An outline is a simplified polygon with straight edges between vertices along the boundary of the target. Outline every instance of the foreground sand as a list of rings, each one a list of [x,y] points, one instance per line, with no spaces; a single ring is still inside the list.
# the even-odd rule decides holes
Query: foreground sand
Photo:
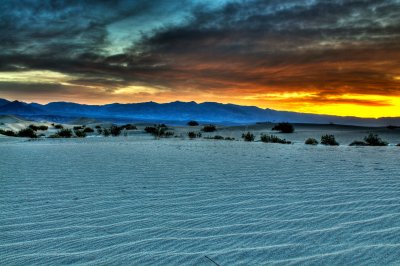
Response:
[[[144,137],[97,138],[62,140],[26,141],[10,137],[0,142],[0,260],[2,265],[54,265],[68,263],[76,265],[163,265],[168,264],[213,265],[205,256],[210,257],[221,265],[298,264],[371,264],[380,265],[400,263],[400,172],[398,147],[335,147],[254,143],[227,141],[164,139],[159,141]]]

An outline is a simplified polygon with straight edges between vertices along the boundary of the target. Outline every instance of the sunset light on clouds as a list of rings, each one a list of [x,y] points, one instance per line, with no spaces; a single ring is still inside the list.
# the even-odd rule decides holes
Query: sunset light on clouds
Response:
[[[151,101],[159,102],[184,101],[232,103],[299,112],[367,117],[400,116],[400,4],[397,0],[375,1],[316,0],[290,1],[233,1],[3,1],[0,13],[0,98],[32,102],[69,101],[92,104],[102,104],[115,102],[128,103]]]

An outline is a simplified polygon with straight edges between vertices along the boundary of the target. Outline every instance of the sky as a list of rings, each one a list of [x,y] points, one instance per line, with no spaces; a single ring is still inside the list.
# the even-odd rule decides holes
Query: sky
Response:
[[[77,1],[39,0],[1,0],[0,8],[0,98],[43,103],[55,101],[69,101],[88,104],[125,103],[153,101],[158,102],[185,101],[230,103],[290,111],[348,116],[371,117],[400,116],[400,0],[256,0],[252,1],[224,0],[195,1],[151,0]]]

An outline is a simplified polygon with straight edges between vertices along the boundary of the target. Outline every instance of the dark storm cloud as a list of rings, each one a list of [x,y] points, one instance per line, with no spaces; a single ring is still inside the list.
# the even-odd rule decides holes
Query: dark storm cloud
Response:
[[[0,71],[51,70],[76,76],[72,84],[86,86],[103,86],[109,90],[133,84],[139,84],[167,88],[178,93],[183,90],[193,92],[250,94],[255,93],[307,91],[321,97],[321,104],[329,100],[325,97],[353,94],[400,95],[400,82],[393,77],[400,76],[400,3],[395,0],[378,1],[326,0],[282,1],[237,1],[211,8],[204,1],[197,4],[186,2],[152,1],[7,1],[2,3],[0,14]],[[142,33],[142,37],[117,55],[109,51],[113,44],[107,27],[113,23],[136,17],[149,21],[157,18],[157,12],[172,11],[171,20],[176,18],[173,12],[183,6],[190,6],[191,15],[179,18],[179,23],[170,23]],[[129,24],[120,31],[129,31]],[[316,99],[308,99],[314,103]]]

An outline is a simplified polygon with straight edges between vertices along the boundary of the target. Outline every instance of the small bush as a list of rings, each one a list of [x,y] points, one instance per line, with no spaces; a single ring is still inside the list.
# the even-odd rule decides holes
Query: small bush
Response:
[[[119,136],[121,133],[121,128],[117,126],[113,125],[112,127],[111,125],[110,132],[112,136]]]
[[[189,126],[197,126],[200,124],[196,121],[190,121],[186,124]]]
[[[39,128],[35,125],[32,124],[27,127],[33,130],[33,131],[37,131]]]
[[[36,138],[37,138],[37,136],[34,130],[28,127],[28,128],[20,130],[17,134],[18,137]]]
[[[94,131],[92,128],[88,127],[87,127],[82,131],[85,133],[93,133]]]
[[[156,137],[169,137],[173,135],[174,133],[171,131],[167,131],[168,129],[166,125],[164,124],[161,124],[157,125],[145,127],[145,132],[151,134]]]
[[[38,127],[39,130],[44,131],[48,130],[48,126],[42,125]]]
[[[245,141],[250,141],[248,142],[254,141],[255,137],[254,134],[253,134],[249,132],[245,133],[244,134],[243,132],[242,137],[244,140]]]
[[[53,126],[55,127],[53,128],[58,129],[63,129],[64,127],[60,124],[58,124]]]
[[[368,136],[364,137],[364,141],[370,146],[387,146],[388,144],[388,143],[384,141],[376,134],[374,134],[370,133]]]
[[[365,142],[361,141],[353,141],[353,142],[348,145],[351,146],[367,146],[369,145]]]
[[[235,140],[235,138],[229,137],[225,137],[225,140],[230,140],[231,141]]]
[[[102,129],[102,133],[105,137],[109,137],[110,135],[111,134],[109,129],[104,129],[103,131]]]
[[[203,132],[212,132],[216,131],[216,126],[211,124],[209,125],[205,125],[202,129]]]
[[[164,136],[168,138],[169,137],[175,136],[173,135],[176,134],[172,131],[166,131],[164,135]]]
[[[280,131],[282,133],[292,133],[294,132],[294,128],[292,124],[285,122],[283,123],[279,123],[279,124],[274,126],[272,129],[274,131]]]
[[[326,145],[334,146],[338,146],[339,144],[335,139],[334,135],[325,135],[321,137],[321,144]]]
[[[308,138],[305,142],[306,145],[318,145],[318,141],[316,139],[312,138]]]
[[[10,130],[4,130],[0,129],[0,134],[3,135],[12,137],[16,137],[17,136],[16,133]]]
[[[217,135],[213,137],[213,139],[218,140],[222,140],[225,138],[223,136]]]
[[[291,144],[291,142],[286,140],[287,139],[282,139],[274,135],[266,135],[262,134],[261,137],[261,141],[267,143],[274,143],[287,144]]]
[[[84,128],[81,126],[75,126],[74,125],[73,130],[81,130]]]
[[[395,146],[400,147],[400,143]]]
[[[131,130],[135,130],[138,128],[134,125],[130,124],[125,124],[127,125],[124,125],[120,127],[122,129]]]
[[[197,133],[195,132],[188,132],[188,136],[190,139],[199,138],[203,135],[199,132]]]
[[[75,133],[76,137],[81,138],[85,138],[86,137],[86,133],[83,131],[79,130],[75,130],[74,133]]]
[[[97,129],[101,129],[101,126],[100,125],[96,125],[95,128]]]
[[[56,134],[57,135],[61,138],[71,138],[73,135],[71,130],[69,129],[63,129],[59,130]]]

